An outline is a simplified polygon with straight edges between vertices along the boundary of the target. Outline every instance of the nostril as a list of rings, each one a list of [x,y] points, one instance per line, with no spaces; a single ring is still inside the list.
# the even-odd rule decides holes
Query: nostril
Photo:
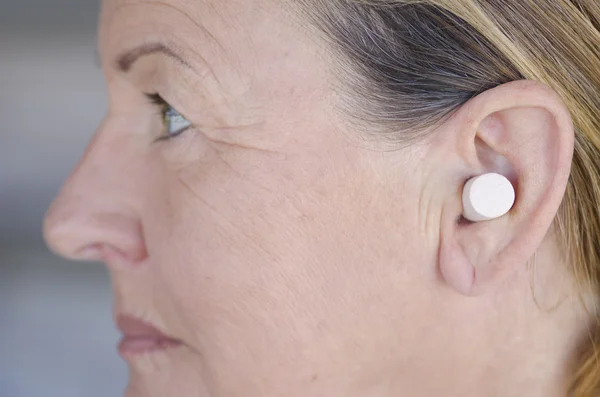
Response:
[[[104,202],[89,200],[83,201],[77,196],[65,196],[48,210],[44,223],[44,237],[49,248],[58,255],[71,260],[82,261],[105,262],[106,256],[113,253],[120,258],[126,258],[128,262],[136,263],[145,258],[146,253],[139,216],[132,215],[125,206],[114,208],[106,208]]]
[[[86,261],[100,261],[103,259],[104,253],[103,253],[105,249],[104,244],[91,244],[76,251],[75,255],[79,260]]]

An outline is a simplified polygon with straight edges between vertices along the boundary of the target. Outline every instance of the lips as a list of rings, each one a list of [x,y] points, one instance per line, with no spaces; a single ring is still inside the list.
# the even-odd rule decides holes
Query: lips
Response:
[[[123,315],[117,318],[117,327],[123,333],[123,337],[120,342],[118,348],[120,354],[125,358],[138,355],[163,351],[180,346],[183,343],[164,334],[152,325],[133,317]]]

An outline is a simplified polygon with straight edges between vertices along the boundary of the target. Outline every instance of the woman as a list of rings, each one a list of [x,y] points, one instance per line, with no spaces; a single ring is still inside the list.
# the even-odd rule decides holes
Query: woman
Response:
[[[600,360],[595,344],[600,343],[597,302],[600,292],[600,8],[596,0],[287,0],[152,1],[148,0],[105,0],[101,17],[100,50],[110,98],[108,115],[47,216],[45,231],[50,247],[67,258],[104,261],[110,270],[116,296],[115,319],[124,336],[119,349],[132,368],[127,396],[325,396],[329,397],[446,396],[599,396]],[[514,185],[516,200],[507,215],[473,223],[463,216],[463,186],[474,176],[499,173]]]

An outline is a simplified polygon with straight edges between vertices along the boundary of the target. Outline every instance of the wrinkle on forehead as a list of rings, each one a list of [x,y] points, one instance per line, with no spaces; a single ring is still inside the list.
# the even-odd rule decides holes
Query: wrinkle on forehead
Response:
[[[189,21],[204,33],[215,45],[219,46],[221,50],[225,52],[225,48],[220,43],[217,39],[206,26],[200,23],[198,18],[197,18],[191,13],[199,6],[198,3],[208,3],[204,1],[195,0],[193,1],[176,1],[142,0],[108,0],[107,3],[115,3],[107,12],[111,15],[124,8],[132,6],[145,5],[149,5],[162,6],[171,9]],[[215,8],[208,4],[211,9]],[[194,6],[190,6],[191,3]]]
[[[268,14],[269,4],[275,6],[279,3],[268,0],[151,0],[104,0],[103,5],[104,14],[110,17],[116,12],[125,7],[139,5],[155,5],[167,7],[175,10],[195,25],[213,39],[215,44],[220,45],[219,41],[201,21],[214,20],[218,20],[225,28],[234,28],[238,30],[244,30],[245,25],[242,20],[241,16],[249,20],[258,14]],[[226,49],[221,46],[222,51]]]

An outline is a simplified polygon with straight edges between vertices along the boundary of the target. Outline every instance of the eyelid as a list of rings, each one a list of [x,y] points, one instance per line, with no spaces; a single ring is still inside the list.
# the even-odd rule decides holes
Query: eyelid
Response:
[[[168,105],[168,103],[157,93],[148,93],[144,94],[146,97],[153,105],[162,106]]]

